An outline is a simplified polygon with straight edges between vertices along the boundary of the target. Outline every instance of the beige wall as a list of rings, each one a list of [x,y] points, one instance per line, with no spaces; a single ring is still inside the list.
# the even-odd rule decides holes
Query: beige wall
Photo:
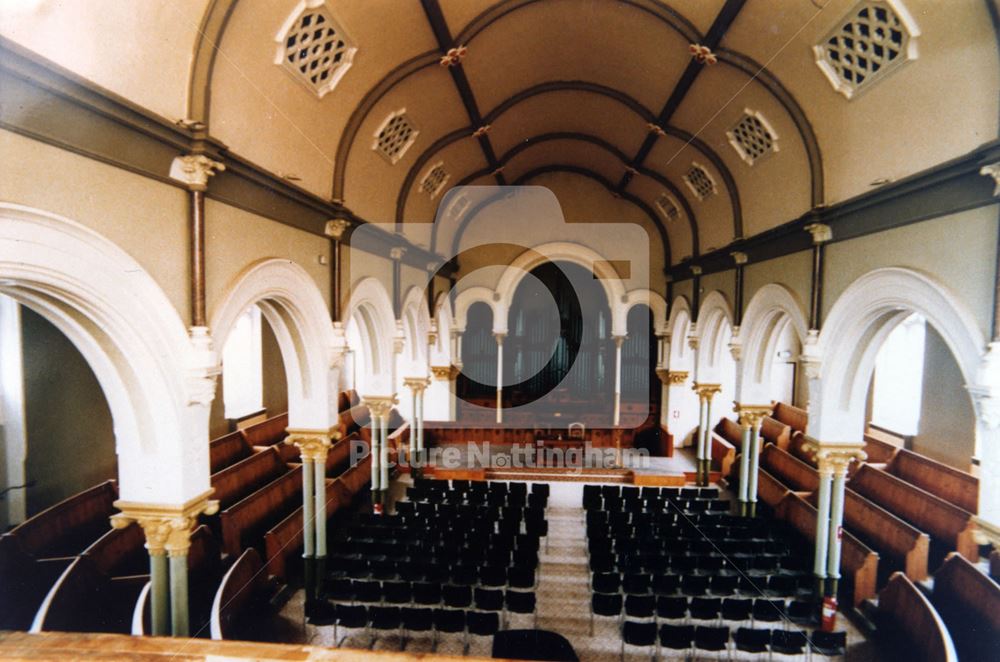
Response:
[[[943,462],[964,471],[970,471],[971,459],[975,452],[975,415],[959,368],[946,344],[936,331],[928,324],[925,343],[924,371],[919,430],[912,443],[913,450]]]
[[[86,361],[69,339],[44,318],[22,306],[22,331],[27,452],[25,474],[28,481],[35,481],[35,485],[27,490],[27,515],[32,515],[78,492],[110,478],[117,478],[117,460],[112,417],[101,387]]]
[[[677,297],[682,297],[686,298],[689,304],[692,304],[693,292],[693,280],[691,279],[676,282],[673,287],[673,296],[676,300]]]
[[[803,314],[807,316],[811,287],[811,276],[812,262],[811,251],[800,252],[761,262],[747,264],[744,270],[744,289],[745,305],[749,304],[755,293],[762,287],[770,283],[778,283],[785,286],[797,296],[803,307]],[[828,266],[827,275],[829,276],[830,270]]]
[[[263,404],[269,417],[288,411],[288,391],[285,368],[279,345],[272,329],[266,319],[261,319],[262,341]]]
[[[823,315],[825,319],[837,298],[854,280],[875,268],[893,266],[906,267],[929,274],[951,289],[955,297],[970,309],[985,336],[989,337],[994,293],[997,238],[997,211],[994,205],[897,228],[876,234],[831,244],[826,249],[826,267],[824,281]]]
[[[189,296],[187,269],[188,254],[187,195],[185,191],[7,131],[0,130],[0,163],[4,164],[0,178],[0,199],[59,214],[89,227],[105,237],[129,254],[153,277],[175,307],[182,320],[188,320]]]
[[[702,299],[713,291],[720,291],[724,296],[730,306],[735,306],[735,275],[733,271],[724,271],[705,275],[700,279],[700,283],[702,290]]]
[[[206,231],[207,273],[206,294],[209,320],[229,287],[247,266],[259,260],[267,258],[284,258],[294,262],[305,269],[313,279],[328,306],[330,299],[330,243],[328,239],[244,211],[212,200],[206,200]],[[327,264],[320,264],[320,256],[324,257]]]

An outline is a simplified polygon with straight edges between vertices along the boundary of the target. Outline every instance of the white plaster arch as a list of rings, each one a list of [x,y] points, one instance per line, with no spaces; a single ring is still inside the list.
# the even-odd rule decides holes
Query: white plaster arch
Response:
[[[362,353],[360,367],[364,370],[367,380],[363,395],[394,395],[394,354],[393,347],[396,330],[392,301],[385,287],[377,278],[367,276],[354,285],[344,316],[347,326],[357,325],[360,336],[364,344],[363,348],[351,347],[356,353]]]
[[[434,311],[435,309],[434,321],[436,325],[437,336],[433,345],[429,345],[430,357],[430,364],[438,366],[449,365],[451,361],[451,333],[455,326],[451,303],[451,298],[448,292],[440,292],[436,297]]]
[[[208,456],[208,409],[214,393],[214,356],[208,336],[201,329],[194,331],[193,341],[178,314],[156,282],[132,257],[98,233],[64,217],[17,204],[0,203],[0,291],[44,316],[67,336],[90,365],[107,399],[112,416],[118,458],[120,499],[133,502],[182,504],[205,493],[210,488]]]
[[[892,329],[913,312],[922,314],[941,336],[954,356],[969,389],[975,389],[987,346],[972,314],[958,296],[930,276],[912,269],[889,267],[874,270],[860,277],[849,286],[834,304],[819,336],[819,353],[823,363],[810,376],[809,434],[818,439],[831,442],[857,442],[863,438],[866,394],[878,350]]]
[[[677,296],[672,303],[669,318],[667,324],[667,329],[670,336],[668,369],[674,371],[693,370],[693,352],[688,345],[688,335],[691,325],[691,307],[685,296]]]
[[[514,296],[521,281],[530,271],[544,263],[561,261],[574,263],[594,272],[606,294],[608,305],[612,315],[612,335],[624,335],[626,331],[625,320],[622,303],[625,298],[625,291],[623,282],[608,260],[592,249],[573,242],[551,242],[526,250],[513,260],[500,277],[496,289],[499,300],[494,307],[494,331],[506,332],[508,315]]]
[[[314,281],[301,266],[287,259],[267,258],[252,263],[233,279],[213,314],[211,326],[215,346],[222,348],[240,314],[256,304],[273,330],[282,355],[288,387],[289,428],[325,429],[334,424],[336,415],[336,394],[331,392],[330,373],[334,339],[333,326],[323,297]]]
[[[428,354],[428,337],[431,327],[431,322],[426,303],[426,290],[413,286],[407,292],[403,300],[401,316],[407,345],[403,354],[403,364],[412,372],[403,376],[422,376],[427,374]]]
[[[493,326],[495,331],[506,331],[506,315],[501,316],[498,300],[493,291],[483,286],[475,286],[462,290],[457,296],[455,302],[455,315],[454,320],[455,330],[463,334],[466,329],[468,310],[474,303],[481,302],[489,306],[493,315]],[[503,321],[498,323],[498,319]]]
[[[636,305],[646,305],[652,311],[654,320],[654,331],[657,336],[666,333],[667,328],[666,309],[666,300],[658,293],[648,289],[637,289],[627,292],[622,302],[622,319],[627,322],[629,312]]]
[[[736,341],[740,347],[741,359],[738,364],[737,401],[746,404],[768,404],[770,400],[770,377],[775,355],[775,347],[786,327],[791,325],[800,343],[806,342],[808,327],[802,304],[787,287],[771,282],[759,289],[750,301],[744,314]]]
[[[708,383],[723,381],[724,376],[719,373],[722,353],[728,351],[727,343],[723,341],[726,328],[733,329],[733,316],[731,306],[721,292],[714,290],[706,296],[699,309],[696,328],[693,332],[698,339],[698,349],[696,353],[696,381]]]

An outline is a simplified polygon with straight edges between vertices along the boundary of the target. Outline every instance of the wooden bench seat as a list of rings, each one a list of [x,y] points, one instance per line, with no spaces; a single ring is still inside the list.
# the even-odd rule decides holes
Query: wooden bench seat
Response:
[[[808,421],[808,411],[783,402],[776,402],[772,411],[771,418],[790,427],[792,430],[805,434]]]
[[[109,519],[114,511],[113,503],[118,497],[116,482],[107,481],[68,498],[33,516],[0,537],[0,616],[0,629],[28,630],[39,607],[51,588],[78,554],[111,528]]]
[[[712,469],[720,472],[723,477],[731,478],[736,459],[737,452],[735,446],[715,432],[712,432],[710,437],[711,445],[710,451],[712,463]]]
[[[793,429],[790,426],[775,419],[769,416],[765,416],[762,421],[760,434],[767,443],[773,444],[786,451],[789,450]]]
[[[250,456],[253,450],[241,431],[235,431],[210,442],[210,472],[214,474],[231,465]]]
[[[81,553],[90,558],[101,572],[113,577],[146,574],[149,570],[149,557],[145,545],[145,536],[139,524],[133,523],[123,529],[111,529]]]
[[[772,509],[776,508],[778,504],[790,493],[790,489],[764,469],[758,469],[758,499],[764,503]]]
[[[262,546],[264,534],[274,525],[301,504],[302,496],[302,468],[301,465],[261,488],[219,513],[223,552],[235,558],[246,548]]]
[[[132,607],[149,579],[148,574],[112,578],[100,571],[88,556],[78,556],[69,565],[51,588],[39,608],[31,625],[30,632],[54,631],[87,632],[108,632],[129,633],[131,626]]]
[[[841,570],[842,580],[840,586],[846,600],[856,607],[866,600],[875,597],[879,555],[848,532],[844,532],[842,540],[841,559]],[[790,492],[778,505],[776,512],[777,517],[790,523],[806,541],[815,544],[817,513],[816,509],[801,497]]]
[[[285,462],[300,462],[300,457],[299,449],[295,446],[282,443],[287,436],[288,420],[288,413],[283,413],[247,427],[241,431],[248,444],[256,448],[275,446]]]
[[[845,489],[844,528],[879,554],[879,586],[884,585],[893,572],[901,571],[914,582],[922,581],[928,577],[929,536],[853,490]],[[815,507],[816,494],[809,499]]]
[[[270,629],[264,626],[272,612],[270,600],[274,593],[274,584],[267,579],[259,553],[254,549],[246,549],[224,575],[215,594],[211,610],[210,623],[210,635],[212,639],[268,640]]]
[[[350,388],[349,390],[343,391],[338,395],[338,411],[342,412],[351,408],[359,404],[360,402],[360,397],[356,390]]]
[[[819,476],[818,471],[804,462],[776,446],[770,444],[765,446],[761,453],[760,466],[766,470],[793,491],[808,493],[816,491],[819,485]]]
[[[979,481],[977,477],[949,466],[918,453],[904,449],[899,450],[888,463],[886,468],[887,472],[973,514],[978,514]]]
[[[304,543],[303,528],[303,510],[301,506],[268,531],[264,537],[264,565],[268,575],[285,580],[289,578],[291,563],[300,558]],[[327,521],[331,520],[343,509],[347,508],[352,502],[355,494],[350,491],[344,483],[337,479],[328,479],[326,483],[326,505]]]
[[[1000,658],[1000,586],[959,554],[952,553],[934,575],[934,586],[931,601],[949,630],[960,660],[987,660]]]
[[[882,468],[890,462],[903,445],[903,439],[881,430],[869,427],[864,436],[865,445],[864,450],[867,456],[866,462]]]
[[[212,498],[219,500],[220,509],[225,509],[249,494],[278,478],[289,470],[276,447],[269,447],[259,451],[211,476],[211,484],[215,491]]]
[[[878,640],[882,645],[886,659],[919,660],[925,662],[956,662],[958,658],[952,639],[942,619],[930,602],[916,586],[901,573],[895,573],[879,594],[878,607],[875,618],[878,629]]]
[[[369,409],[367,405],[357,404],[346,410],[341,410],[338,419],[338,424],[337,429],[342,438],[359,431],[360,429],[370,425],[371,418]]]
[[[883,507],[931,536],[930,571],[936,569],[948,551],[957,551],[970,560],[978,560],[978,547],[974,539],[976,526],[970,513],[886,472],[864,464],[850,480],[848,486],[856,492]]]
[[[351,447],[359,438],[359,434],[355,432],[335,442],[329,450],[327,455],[325,467],[325,473],[327,477],[336,477],[349,467]]]

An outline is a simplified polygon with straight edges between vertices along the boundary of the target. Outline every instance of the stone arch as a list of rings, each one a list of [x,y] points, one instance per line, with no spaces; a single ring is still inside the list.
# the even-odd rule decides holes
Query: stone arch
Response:
[[[666,300],[658,293],[648,289],[629,290],[621,304],[623,320],[627,320],[630,310],[637,305],[646,305],[652,311],[654,319],[654,330],[657,335],[661,335],[667,332]]]
[[[590,248],[571,242],[551,242],[527,250],[513,260],[500,277],[496,290],[498,300],[494,308],[494,330],[505,332],[509,310],[520,282],[531,270],[546,262],[564,261],[574,263],[593,271],[605,292],[609,309],[612,314],[612,335],[625,335],[625,321],[622,304],[625,294],[624,285],[619,275],[607,260]]]
[[[356,352],[361,352],[360,365],[367,379],[362,385],[363,395],[392,395],[394,382],[394,342],[396,327],[391,298],[382,283],[373,276],[361,280],[354,287],[344,315],[348,332],[354,327],[362,343],[362,347],[350,347]]]
[[[709,293],[703,301],[699,311],[695,333],[698,340],[698,350],[696,354],[696,376],[698,382],[719,382],[723,376],[719,373],[722,353],[729,350],[725,339],[726,326],[731,330],[733,325],[733,316],[731,307],[723,294],[717,290]]]
[[[467,324],[467,317],[469,309],[474,303],[481,302],[490,307],[493,313],[494,329],[499,330],[497,323],[499,313],[498,304],[493,291],[486,287],[480,286],[475,286],[463,290],[456,296],[454,323],[457,332],[464,332]]]
[[[949,348],[971,393],[982,386],[982,369],[986,342],[971,313],[957,295],[928,275],[911,269],[890,267],[873,270],[855,280],[835,302],[819,336],[819,352],[822,362],[818,371],[810,375],[809,435],[824,441],[861,441],[864,430],[866,393],[877,353],[888,334],[912,312],[920,313],[936,330]],[[973,405],[978,412],[979,404],[974,397]]]
[[[670,336],[670,346],[668,358],[668,368],[673,371],[693,370],[693,354],[688,344],[688,335],[692,324],[690,304],[684,296],[674,298],[670,311],[670,316],[667,322],[667,329]]]
[[[808,326],[801,303],[791,291],[783,285],[772,283],[761,287],[750,300],[743,318],[736,341],[740,348],[741,359],[738,366],[738,387],[737,398],[740,403],[766,405],[770,400],[770,377],[775,355],[775,345],[790,324],[800,343],[805,344],[808,333]]]
[[[106,396],[113,419],[119,466],[119,495],[123,501],[180,505],[206,493],[210,489],[208,454],[208,408],[213,396],[215,359],[207,333],[197,328],[191,338],[178,314],[154,279],[129,255],[98,233],[64,217],[16,204],[0,203],[0,291],[44,316],[67,336],[90,365]]]
[[[302,267],[287,259],[268,258],[253,263],[244,269],[230,284],[212,318],[212,335],[216,347],[222,347],[238,317],[251,306],[257,305],[274,332],[284,362],[289,393],[289,427],[304,429],[326,429],[333,424],[336,414],[336,394],[330,392],[329,373],[334,340],[333,326],[323,297],[314,281]]]

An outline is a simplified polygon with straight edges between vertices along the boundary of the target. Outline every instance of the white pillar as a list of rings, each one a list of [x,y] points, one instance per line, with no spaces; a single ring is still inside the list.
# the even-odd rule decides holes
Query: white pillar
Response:
[[[819,479],[814,566],[814,574],[820,582],[825,579],[826,575],[829,529],[829,521],[831,501],[831,471],[829,466],[821,464],[819,471]]]
[[[371,469],[371,490],[376,493],[380,488],[380,451],[379,438],[381,427],[379,417],[370,407],[370,420],[371,440],[370,445]]]
[[[501,424],[503,419],[502,410],[503,369],[503,343],[506,333],[502,332],[495,332],[494,335],[497,345],[496,395],[496,423]]]
[[[326,499],[325,452],[323,459],[316,458],[313,463],[314,469],[315,519],[315,558],[325,558],[327,551],[326,528],[327,522]]]
[[[388,423],[389,415],[387,411],[380,418],[380,489],[385,490],[389,489],[389,465],[388,430]]]
[[[425,388],[421,389],[418,394],[417,409],[417,450],[421,453],[424,449],[424,402],[426,391],[426,385]]]
[[[739,499],[742,512],[746,512],[746,506],[749,502],[749,473],[752,435],[752,428],[749,420],[741,415],[741,454],[739,470]]]
[[[303,558],[312,558],[314,554],[315,539],[314,534],[314,523],[315,519],[314,510],[314,479],[313,460],[303,457],[301,469],[302,473],[303,511],[303,535],[304,543]]]
[[[755,505],[758,500],[758,490],[759,462],[761,442],[760,437],[760,421],[758,418],[751,430],[750,449],[751,450],[748,482],[748,500],[751,505],[751,511],[755,513]]]
[[[614,391],[613,414],[613,425],[616,427],[620,425],[621,395],[622,350],[622,346],[626,336],[622,335],[617,335],[613,337],[615,345],[615,372]]]
[[[834,471],[832,483],[832,489],[828,556],[827,575],[830,579],[838,580],[840,576],[841,544],[841,529],[843,522],[845,491],[845,481],[846,465],[834,466]]]

